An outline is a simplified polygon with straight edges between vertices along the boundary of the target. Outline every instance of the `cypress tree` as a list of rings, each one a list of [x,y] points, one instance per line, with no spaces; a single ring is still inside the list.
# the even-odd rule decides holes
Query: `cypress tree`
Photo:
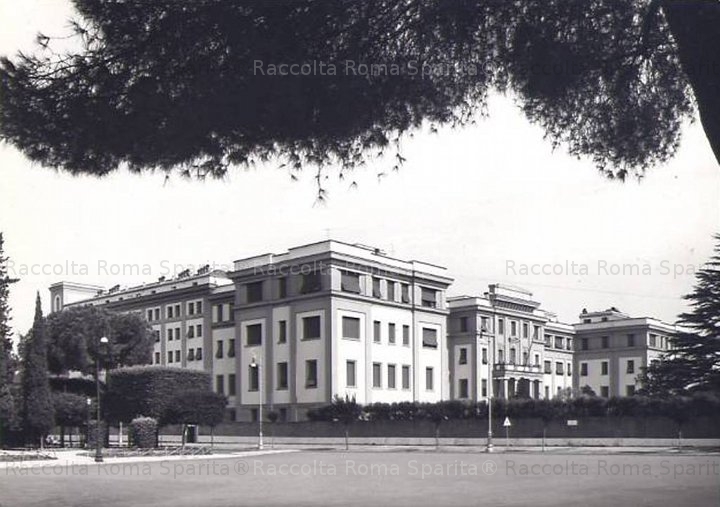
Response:
[[[12,368],[10,368],[12,347],[10,320],[10,310],[8,301],[10,285],[18,281],[9,276],[7,266],[7,259],[4,254],[4,236],[0,232],[0,444],[3,444],[4,429],[8,427],[13,420],[15,415],[13,399],[10,386],[13,376]]]
[[[42,313],[41,302],[39,292],[36,299],[36,306],[34,322],[31,332],[23,348],[22,367],[22,425],[27,441],[39,441],[42,448],[43,437],[54,427],[54,411],[48,376],[47,353],[47,345],[44,319]]]

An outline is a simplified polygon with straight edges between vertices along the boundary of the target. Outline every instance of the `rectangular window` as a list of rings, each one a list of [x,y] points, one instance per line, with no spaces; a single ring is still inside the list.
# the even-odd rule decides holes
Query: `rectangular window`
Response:
[[[580,364],[580,375],[583,376],[588,376],[588,364],[584,362]]]
[[[523,338],[527,338],[528,336],[528,325],[527,323],[523,323],[522,326],[522,336]]]
[[[511,332],[510,336],[514,337],[517,336],[517,325],[516,321],[511,321]]]
[[[190,325],[189,327],[188,325],[188,338],[194,338],[195,336],[195,330],[194,326]]]
[[[549,374],[553,373],[552,372],[551,365],[551,361],[544,361],[544,373]]]
[[[319,339],[321,336],[321,321],[320,316],[314,316],[310,317],[305,317],[302,319],[303,331],[303,340]]]
[[[172,341],[173,339],[173,328],[168,328],[167,331],[167,339],[168,341]]]
[[[247,303],[252,303],[259,302],[263,300],[263,282],[261,281],[246,284],[246,297]]]
[[[155,352],[154,358],[156,359],[154,361],[156,365],[160,363],[160,352]]]
[[[227,356],[227,357],[231,358],[235,357],[235,339],[229,339],[228,345]]]
[[[287,277],[282,277],[277,280],[278,288],[278,298],[282,299],[287,297]]]
[[[481,352],[482,364],[487,364],[488,362],[488,349],[486,348],[482,348]]]
[[[197,324],[195,333],[196,337],[202,337],[202,324]]]
[[[540,366],[540,356],[539,354],[535,354],[534,357],[534,365],[536,366]]]
[[[387,370],[387,374],[388,376],[387,381],[387,385],[389,389],[395,389],[396,387],[396,365],[392,364],[389,364]]]
[[[608,336],[605,336],[601,337],[601,346],[603,349],[608,348],[609,348],[609,338]]]
[[[653,334],[650,334],[649,337],[649,346],[654,347],[656,347],[657,343],[657,335]]]
[[[432,328],[422,328],[423,343],[423,347],[432,348],[437,348],[438,346],[437,334],[437,330]]]
[[[635,372],[634,364],[634,360],[628,360],[627,363],[626,373],[631,374]]]
[[[554,342],[555,340],[554,347],[558,349],[563,349],[564,340],[563,337],[557,336],[556,336]]]
[[[436,308],[437,306],[437,291],[432,289],[425,288],[421,288],[421,304],[423,307]]]
[[[603,361],[601,364],[601,375],[608,375],[608,363],[607,361]]]
[[[154,340],[157,344],[158,343],[160,342],[160,331],[158,330],[153,330],[153,334]]]
[[[381,280],[378,278],[373,277],[372,280],[372,291],[373,297],[377,298],[381,298]]]
[[[464,316],[459,318],[459,331],[462,332],[467,332],[468,330],[468,317]]]
[[[564,373],[564,366],[562,362],[556,362],[556,374],[561,375],[565,374]]]
[[[151,310],[147,310],[147,319],[148,321],[152,321],[153,319],[153,311]]]
[[[408,365],[403,365],[401,374],[402,376],[402,389],[410,389],[410,366]]]
[[[503,318],[499,318],[498,321],[498,334],[500,335],[504,335],[504,320]]]
[[[278,322],[278,343],[286,343],[287,341],[287,323],[285,320],[281,320],[279,321]]]
[[[389,323],[388,326],[388,343],[392,345],[396,344],[396,325],[393,323]]]
[[[468,379],[459,379],[459,394],[458,398],[465,399],[469,398],[469,386]]]
[[[278,362],[277,365],[277,390],[284,390],[288,389],[288,362]]]
[[[509,360],[509,364],[513,365],[516,364],[516,350],[515,348],[511,348],[510,351]]]
[[[467,348],[463,347],[459,349],[459,364],[467,364]]]
[[[566,372],[567,376],[572,376],[572,363],[568,362]]]
[[[255,365],[248,365],[248,391],[259,391],[259,368],[257,364]]]
[[[196,314],[201,314],[202,312],[202,301],[197,301],[195,305],[195,308]]]
[[[426,367],[425,374],[425,386],[426,390],[430,391],[434,390],[434,371],[432,367]]]
[[[488,394],[487,389],[487,379],[482,379],[481,384],[481,395],[483,398],[487,398]]]
[[[410,303],[410,288],[408,284],[401,284],[401,302],[406,303]]]
[[[305,374],[306,384],[306,388],[316,388],[318,383],[318,377],[317,360],[306,360],[305,364],[306,376]]]
[[[395,293],[395,285],[396,285],[394,281],[387,280],[386,282],[387,300],[390,301],[395,301],[396,298]]]
[[[181,306],[180,304],[176,304],[174,307],[174,314],[176,318],[180,318],[181,316]]]
[[[160,309],[158,308],[157,307],[154,311],[154,316],[155,316],[154,320],[160,320]]]
[[[403,333],[402,340],[402,344],[405,346],[409,346],[410,342],[410,329],[408,325],[403,325],[402,331]]]
[[[224,320],[223,312],[224,310],[224,306],[223,304],[219,304],[214,306],[215,320],[215,322],[223,322]]]
[[[600,395],[604,398],[608,398],[609,396],[609,387],[607,386],[601,386],[600,391],[601,391]]]
[[[376,344],[381,342],[381,322],[379,321],[374,321],[373,326],[373,340]]]
[[[196,351],[195,356],[196,360],[202,360],[202,348],[197,348]]]
[[[236,375],[234,374],[229,374],[228,377],[228,395],[231,396],[235,396],[236,394]]]
[[[581,350],[588,350],[588,339],[586,338],[582,338],[581,341]]]
[[[176,350],[175,353],[175,362],[177,363],[181,362],[181,352],[180,350]]]
[[[303,294],[318,292],[320,291],[322,286],[321,281],[321,276],[320,272],[312,272],[314,273],[301,274],[301,287],[300,292]]]
[[[215,382],[216,388],[216,392],[220,394],[224,394],[225,391],[224,386],[224,376],[222,375],[216,375],[216,384]]]
[[[173,353],[172,351],[168,351],[167,353],[168,359],[167,363],[173,363]]]
[[[352,293],[359,294],[361,293],[360,282],[360,274],[354,272],[342,271],[341,274],[341,290]]]
[[[566,349],[568,350],[572,350],[572,342],[571,338],[567,338],[566,341]]]
[[[247,346],[254,346],[261,345],[262,341],[262,324],[254,324],[246,326],[247,342]]]
[[[195,311],[195,306],[194,302],[189,302],[187,305],[187,311],[188,315],[194,315]]]
[[[373,363],[372,368],[372,388],[382,388],[381,370],[381,363]]]
[[[356,339],[360,339],[360,320],[359,318],[343,316],[342,319],[342,334],[343,338]]]
[[[190,348],[187,353],[187,357],[188,361],[193,361],[195,360],[195,356],[194,349]]]
[[[627,385],[626,388],[626,396],[630,397],[635,395],[636,388],[635,385]]]
[[[540,327],[537,325],[533,325],[533,338],[534,340],[538,340],[541,338],[540,335]]]
[[[216,345],[216,351],[215,358],[220,359],[224,357],[223,345],[223,341],[221,340],[217,340]]]
[[[173,308],[172,306],[168,306],[166,310],[168,320],[173,318]]]
[[[356,361],[352,360],[348,360],[346,363],[346,387],[356,387],[356,381],[357,383],[356,374]]]

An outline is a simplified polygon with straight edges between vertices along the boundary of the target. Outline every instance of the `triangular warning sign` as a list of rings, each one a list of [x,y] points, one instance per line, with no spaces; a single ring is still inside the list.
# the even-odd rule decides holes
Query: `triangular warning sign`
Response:
[[[509,417],[506,416],[505,421],[504,419],[503,426],[505,427],[509,427],[511,426],[511,422],[509,418]]]

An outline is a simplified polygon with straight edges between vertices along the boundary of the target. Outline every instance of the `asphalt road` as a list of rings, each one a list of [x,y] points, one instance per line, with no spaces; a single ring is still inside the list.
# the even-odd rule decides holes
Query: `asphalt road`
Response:
[[[293,453],[241,458],[145,463],[106,463],[102,465],[78,465],[74,467],[10,468],[0,470],[0,507],[29,506],[169,506],[178,507],[258,505],[377,505],[410,506],[465,505],[570,506],[649,505],[720,506],[720,455],[595,455],[522,453],[493,455],[444,452],[374,452],[302,451]]]

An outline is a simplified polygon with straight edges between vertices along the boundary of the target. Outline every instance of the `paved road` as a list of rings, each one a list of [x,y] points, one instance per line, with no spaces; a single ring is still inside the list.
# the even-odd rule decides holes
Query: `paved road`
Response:
[[[301,505],[380,505],[409,506],[435,505],[602,506],[615,505],[720,506],[720,455],[605,455],[503,454],[491,455],[444,452],[305,452],[236,458],[138,463],[107,463],[103,465],[77,465],[73,467],[9,468],[0,471],[0,507],[29,506],[174,506]]]

